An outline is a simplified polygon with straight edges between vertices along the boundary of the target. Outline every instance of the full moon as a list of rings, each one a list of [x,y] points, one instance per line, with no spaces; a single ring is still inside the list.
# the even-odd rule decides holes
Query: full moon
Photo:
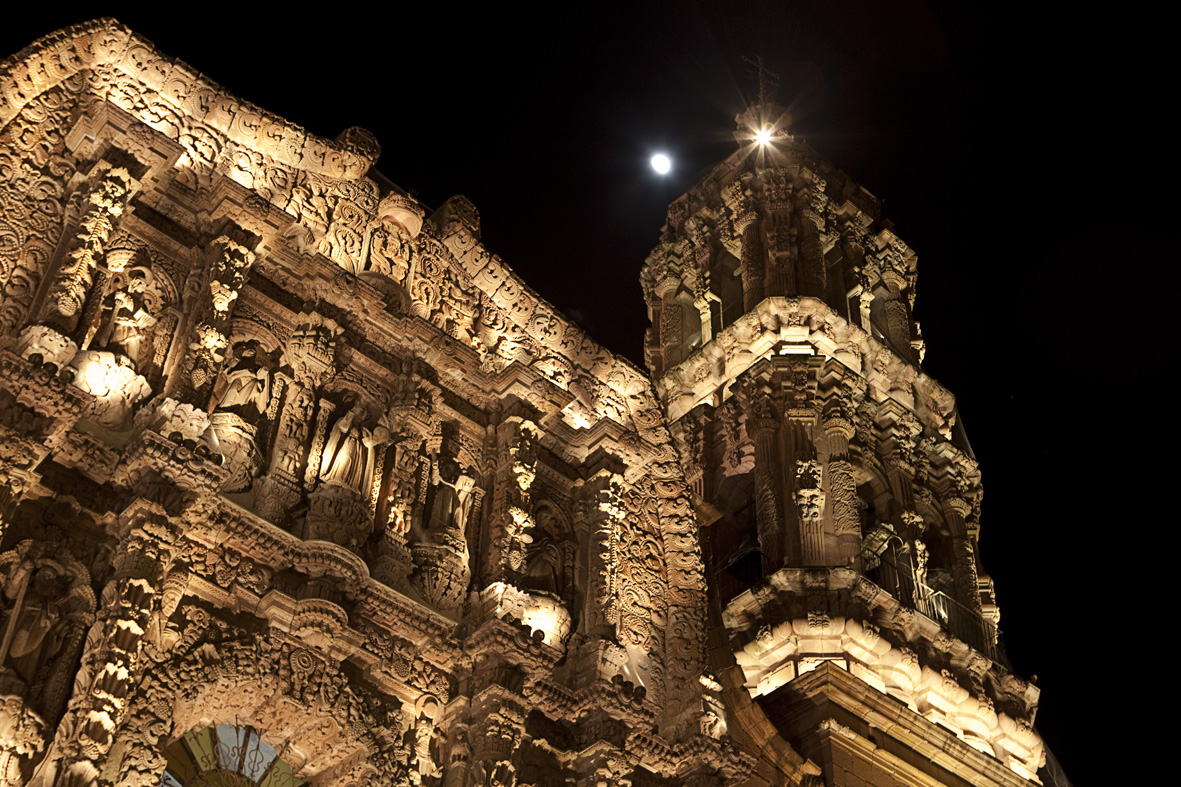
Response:
[[[658,174],[663,175],[668,174],[671,169],[671,160],[666,154],[660,153],[653,155],[650,161],[651,166]]]

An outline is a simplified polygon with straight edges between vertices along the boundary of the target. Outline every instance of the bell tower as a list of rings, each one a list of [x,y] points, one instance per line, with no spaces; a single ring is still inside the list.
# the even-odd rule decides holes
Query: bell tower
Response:
[[[651,320],[645,350],[694,492],[709,583],[711,642],[711,664],[731,711],[730,734],[761,754],[760,770],[767,779],[799,778],[801,760],[819,767],[827,784],[1019,784],[1034,780],[1045,754],[1033,727],[1039,690],[1011,672],[997,637],[999,611],[979,554],[981,474],[957,415],[954,395],[923,371],[924,343],[913,314],[917,257],[881,215],[881,201],[791,134],[787,112],[762,98],[737,119],[737,150],[670,205],[661,240],[644,263],[642,282]]]

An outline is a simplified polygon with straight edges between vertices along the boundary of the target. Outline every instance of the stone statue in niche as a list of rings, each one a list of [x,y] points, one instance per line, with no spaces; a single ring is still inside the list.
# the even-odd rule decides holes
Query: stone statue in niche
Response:
[[[260,417],[268,411],[272,396],[271,373],[254,340],[234,346],[236,359],[229,371],[224,373],[225,383],[210,419],[212,428],[217,437],[230,474],[222,488],[225,493],[246,490],[263,468],[263,459],[258,448],[259,442]]]
[[[435,531],[453,529],[465,534],[471,506],[471,499],[475,481],[473,477],[463,472],[455,461],[447,457],[440,459],[436,453],[432,458],[431,482],[435,489],[435,496],[428,525],[428,530]]]
[[[145,308],[144,297],[147,288],[146,273],[141,269],[131,269],[127,285],[109,295],[103,304],[99,326],[91,343],[92,348],[114,352],[127,359],[131,368],[137,369],[148,333],[157,321]]]
[[[367,492],[369,481],[372,477],[376,442],[374,432],[363,425],[366,415],[366,409],[363,403],[357,403],[334,423],[325,444],[321,461],[319,477],[324,484],[343,487],[360,492]]]
[[[375,470],[377,448],[388,443],[390,436],[386,427],[371,428],[365,425],[368,415],[367,405],[358,401],[334,422],[325,439],[318,466],[313,463],[310,469],[319,486],[309,495],[309,506],[304,532],[305,538],[329,540],[351,549],[359,549],[372,532],[375,497],[372,483]]]
[[[251,342],[242,346],[236,362],[231,370],[226,373],[227,384],[215,410],[234,412],[246,418],[255,418],[266,410],[270,401],[271,385],[270,372],[258,356],[257,343]]]
[[[411,583],[429,604],[444,610],[454,609],[460,604],[470,581],[469,555],[466,540],[466,527],[472,511],[475,497],[475,478],[462,470],[457,462],[448,456],[440,457],[437,451],[432,455],[430,480],[433,495],[429,497],[430,503],[425,532],[410,547],[415,570]]]
[[[530,547],[523,584],[526,589],[533,591],[539,591],[554,594],[556,598],[561,595],[563,588],[563,556],[559,545],[546,535]]]
[[[26,560],[13,572],[4,586],[5,600],[13,605],[13,610],[6,622],[0,651],[5,668],[13,671],[28,685],[35,680],[41,662],[54,656],[60,650],[64,633],[57,624],[62,618],[63,604],[70,584],[69,577],[55,564],[48,562],[40,566]]]
[[[50,544],[25,541],[0,557],[0,601],[5,613],[0,629],[0,694],[18,695],[50,724],[55,724],[64,708],[72,683],[86,628],[93,619],[94,599],[86,570],[68,555],[60,555]]]

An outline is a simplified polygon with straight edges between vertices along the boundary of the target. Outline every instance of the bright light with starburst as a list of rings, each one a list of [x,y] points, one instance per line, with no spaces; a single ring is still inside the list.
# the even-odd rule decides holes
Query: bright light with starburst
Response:
[[[772,129],[768,126],[764,126],[757,131],[755,135],[755,142],[759,145],[765,147],[771,143],[773,135]]]

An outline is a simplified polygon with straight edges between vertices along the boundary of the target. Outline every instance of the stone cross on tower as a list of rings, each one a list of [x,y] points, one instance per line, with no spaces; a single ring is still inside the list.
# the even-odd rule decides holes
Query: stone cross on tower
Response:
[[[747,71],[748,76],[757,82],[757,104],[764,105],[768,100],[768,90],[779,87],[779,74],[766,68],[762,54],[753,59],[745,56],[741,59],[751,67]]]

